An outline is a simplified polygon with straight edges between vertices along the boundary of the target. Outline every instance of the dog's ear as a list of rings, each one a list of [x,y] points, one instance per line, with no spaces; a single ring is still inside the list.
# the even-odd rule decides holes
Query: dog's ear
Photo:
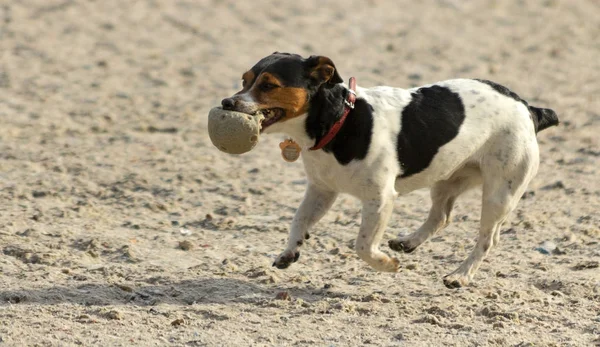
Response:
[[[343,81],[338,72],[334,64],[330,58],[322,56],[310,56],[306,61],[310,74],[310,78],[314,81],[319,85],[326,83],[333,85],[335,84],[342,83]]]

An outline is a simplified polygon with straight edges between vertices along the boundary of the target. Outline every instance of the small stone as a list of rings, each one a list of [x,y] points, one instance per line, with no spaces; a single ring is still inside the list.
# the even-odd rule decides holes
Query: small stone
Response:
[[[41,198],[47,196],[47,192],[43,191],[33,191],[32,194],[33,197],[36,198]]]
[[[184,228],[180,228],[180,234],[186,236],[191,235],[191,230]]]
[[[184,324],[185,324],[185,320],[181,318],[177,318],[179,319],[176,319],[170,323],[172,327],[173,326],[180,326]]]
[[[499,294],[494,292],[490,292],[486,294],[486,298],[495,300],[499,299]]]
[[[583,262],[578,264],[571,269],[578,271],[587,269],[598,268],[600,265],[600,263],[597,261],[586,261],[588,262]]]
[[[574,234],[569,232],[564,235],[562,239],[563,242],[574,242],[576,238]]]
[[[63,269],[60,271],[64,274],[70,274],[71,272],[71,270],[67,268]]]
[[[493,328],[498,329],[504,328],[505,326],[506,325],[502,322],[496,322],[493,324]]]
[[[553,253],[553,251],[557,248],[556,244],[551,241],[544,241],[539,247],[535,248],[535,250],[542,254],[548,255]]]
[[[286,291],[282,291],[282,292],[277,293],[275,299],[280,300],[290,301],[291,299],[291,298],[290,294]]]
[[[545,186],[540,189],[544,190],[563,189],[566,187],[562,181],[556,181],[555,183],[548,185]]]
[[[112,320],[121,320],[123,319],[123,315],[119,311],[113,310],[111,310],[105,314],[105,317]]]
[[[191,241],[185,240],[179,242],[178,247],[183,250],[186,251],[192,250],[194,247],[194,246]]]
[[[377,293],[373,293],[363,297],[361,301],[364,302],[380,302],[381,300],[380,295]]]
[[[552,254],[557,255],[565,255],[567,252],[563,250],[558,247],[556,247],[552,252]]]
[[[406,264],[406,269],[409,270],[417,270],[419,267],[418,263],[412,263],[407,265]]]
[[[17,235],[24,237],[29,237],[34,235],[35,233],[35,229],[31,228],[27,228],[22,232],[17,232]]]

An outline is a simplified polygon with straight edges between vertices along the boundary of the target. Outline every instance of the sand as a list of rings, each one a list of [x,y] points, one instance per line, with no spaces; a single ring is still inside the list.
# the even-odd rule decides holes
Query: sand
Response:
[[[107,0],[2,0],[0,12],[0,346],[591,346],[600,344],[600,88],[600,7],[597,1],[325,1]],[[467,256],[476,241],[481,192],[469,192],[458,201],[453,223],[412,254],[400,255],[401,269],[397,274],[377,273],[357,258],[352,246],[360,221],[359,201],[343,195],[313,231],[298,263],[283,271],[269,266],[283,249],[292,217],[307,184],[301,162],[285,163],[277,146],[284,136],[265,136],[252,152],[239,156],[224,154],[211,145],[206,129],[207,112],[238,89],[243,72],[272,51],[329,55],[345,80],[354,75],[360,86],[387,85],[409,87],[457,77],[487,78],[508,86],[533,105],[555,109],[563,123],[539,134],[541,161],[539,173],[502,231],[501,244],[491,252],[470,286],[457,290],[446,289],[441,280]],[[413,231],[425,219],[430,203],[426,189],[399,198],[383,244],[400,234]],[[547,240],[559,248],[548,255],[536,249]]]

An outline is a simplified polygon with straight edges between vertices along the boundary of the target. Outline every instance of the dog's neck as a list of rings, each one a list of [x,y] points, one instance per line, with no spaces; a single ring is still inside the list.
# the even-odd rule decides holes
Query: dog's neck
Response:
[[[283,122],[273,124],[266,132],[271,133],[281,132],[289,136],[302,147],[303,150],[308,150],[318,142],[321,138],[327,134],[335,122],[342,116],[344,109],[344,100],[347,96],[347,88],[342,84],[338,84],[332,87],[322,86],[310,99],[307,113]]]
[[[342,84],[338,84],[332,87],[323,87],[310,99],[308,111],[305,115],[299,116],[284,122],[274,124],[269,128],[270,132],[282,132],[288,135],[301,146],[303,152],[310,152],[310,148],[319,142],[329,131],[335,122],[339,120],[344,111],[345,105],[344,101],[347,97],[348,91],[347,87]],[[361,98],[359,93],[355,103],[355,107],[348,115],[345,122],[335,137],[321,149],[313,152],[324,152],[333,154],[337,161],[345,165],[352,160],[365,158],[371,138],[373,117],[371,105]]]
[[[349,93],[347,88],[341,84],[337,84],[331,87],[327,86],[321,86],[317,92],[310,101],[308,112],[305,124],[305,130],[308,136],[314,141],[313,145],[319,142],[329,132],[332,127],[343,115],[345,108],[345,101]],[[326,149],[328,145],[323,148]]]

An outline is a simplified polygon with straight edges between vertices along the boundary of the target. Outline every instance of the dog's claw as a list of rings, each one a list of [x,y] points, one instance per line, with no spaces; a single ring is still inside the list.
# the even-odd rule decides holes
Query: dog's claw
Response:
[[[449,274],[451,275],[448,275],[443,278],[443,282],[446,287],[450,289],[456,289],[464,287],[469,284],[469,280],[463,277],[458,277],[455,275]]]
[[[452,289],[457,289],[462,287],[462,286],[459,281],[455,280],[451,281],[446,279],[444,279],[444,284],[447,288]]]
[[[389,248],[397,252],[410,253],[411,253],[417,248],[415,247],[407,247],[406,243],[398,240],[391,240],[388,242]]]
[[[292,255],[287,255],[285,256],[281,255],[276,259],[272,265],[273,267],[277,267],[279,269],[284,269],[288,268],[291,264],[297,262],[299,258],[300,254],[301,253],[297,251]]]

